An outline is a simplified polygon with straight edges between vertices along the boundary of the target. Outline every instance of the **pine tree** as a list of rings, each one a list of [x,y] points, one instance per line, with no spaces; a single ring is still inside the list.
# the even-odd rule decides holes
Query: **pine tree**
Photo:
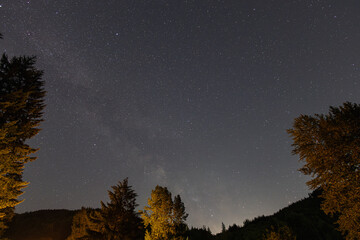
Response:
[[[165,240],[176,239],[181,240],[185,239],[183,236],[187,227],[185,221],[188,215],[185,212],[185,208],[183,202],[178,194],[175,198],[173,202],[171,194],[166,187],[156,186],[156,188],[152,191],[151,196],[148,200],[148,204],[141,213],[142,218],[146,229],[145,240]]]
[[[185,222],[188,216],[189,215],[185,212],[185,208],[184,204],[181,199],[180,195],[176,195],[174,199],[173,206],[173,216],[176,234],[175,235],[175,239],[180,239],[178,240],[184,239],[183,237],[187,229],[187,226]]]
[[[45,92],[43,88],[44,83],[41,79],[43,72],[38,70],[34,67],[35,61],[35,57],[13,57],[10,61],[4,53],[0,61],[0,190],[0,236],[6,227],[7,222],[11,220],[15,206],[22,202],[17,198],[22,194],[22,190],[28,183],[22,180],[22,176],[25,163],[35,160],[37,158],[29,155],[38,151],[26,144],[26,141],[36,135],[41,130],[37,128],[42,120]]]
[[[338,216],[338,221],[339,229],[346,237],[346,239],[360,239],[360,105],[347,102],[341,107],[331,107],[328,115],[317,114],[314,116],[302,115],[294,120],[293,129],[288,130],[294,141],[294,154],[299,154],[300,160],[306,163],[300,170],[305,174],[314,177],[307,184],[313,189],[321,188],[322,192],[321,196],[324,200],[321,207],[323,211],[327,214]]]
[[[224,233],[226,230],[226,228],[223,222],[222,223],[221,229],[222,227],[221,233]]]
[[[128,179],[126,178],[115,186],[111,187],[113,191],[107,191],[111,202],[105,203],[101,202],[101,208],[99,212],[90,217],[93,224],[98,225],[93,230],[89,229],[88,234],[89,239],[124,240],[134,240],[143,238],[143,232],[142,223],[138,213],[134,210],[137,206],[136,199],[137,195],[128,183]]]

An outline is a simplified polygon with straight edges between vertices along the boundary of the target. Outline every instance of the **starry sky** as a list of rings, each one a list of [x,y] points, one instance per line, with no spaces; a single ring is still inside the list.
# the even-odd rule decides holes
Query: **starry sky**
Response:
[[[126,176],[138,195],[139,208],[143,207],[152,190],[157,184],[168,187],[172,193],[181,195],[189,215],[188,224],[195,227],[209,226],[213,232],[220,231],[222,221],[226,225],[235,223],[241,225],[245,219],[271,214],[293,202],[306,197],[309,191],[305,183],[308,179],[296,170],[301,166],[296,156],[291,156],[291,140],[285,131],[292,126],[293,119],[301,114],[327,113],[329,105],[338,106],[347,101],[360,103],[359,76],[360,54],[360,1],[356,0],[219,0],[215,1],[191,0],[86,0],[0,0],[0,31],[5,37],[0,43],[0,50],[10,55],[37,55],[37,68],[44,70],[47,94],[42,132],[30,141],[31,146],[40,147],[37,160],[26,165],[24,179],[31,182],[23,196],[26,200],[17,207],[17,212],[60,208],[77,209],[82,206],[99,207],[101,201],[108,201],[107,190]]]

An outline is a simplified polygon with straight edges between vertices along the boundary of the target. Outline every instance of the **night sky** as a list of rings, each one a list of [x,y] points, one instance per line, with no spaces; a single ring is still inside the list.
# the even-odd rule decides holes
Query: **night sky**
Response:
[[[126,176],[138,195],[139,208],[143,208],[151,191],[157,184],[168,187],[173,194],[180,194],[190,215],[187,222],[191,226],[209,226],[213,232],[220,231],[222,221],[227,225],[235,223],[241,225],[245,219],[271,214],[293,202],[303,198],[310,192],[305,183],[308,179],[296,170],[301,166],[297,156],[291,156],[291,139],[285,131],[292,126],[294,118],[302,114],[327,113],[329,105],[338,106],[347,101],[360,103],[360,1],[249,0],[210,1],[192,0],[103,0],[0,0],[0,31],[5,37],[0,43],[0,50],[10,55],[37,55],[37,68],[44,70],[47,94],[45,114],[41,132],[30,142],[32,146],[40,148],[37,160],[26,165],[24,179],[31,182],[23,196],[26,200],[17,207],[17,212],[60,208],[77,209],[82,206],[99,207],[101,201],[108,201],[107,190]]]

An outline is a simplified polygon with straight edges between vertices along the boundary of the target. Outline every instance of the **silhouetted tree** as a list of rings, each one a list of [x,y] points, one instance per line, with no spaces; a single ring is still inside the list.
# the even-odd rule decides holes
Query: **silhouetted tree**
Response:
[[[0,61],[0,190],[0,236],[6,227],[7,223],[11,218],[13,214],[14,207],[21,202],[17,198],[22,194],[22,190],[28,183],[22,180],[22,176],[25,163],[35,160],[37,158],[29,155],[38,151],[26,144],[26,141],[36,135],[40,130],[38,127],[42,119],[45,92],[43,88],[44,83],[42,79],[43,72],[38,70],[34,67],[35,61],[35,57],[14,57],[10,60],[4,53]]]
[[[221,229],[222,229],[221,231],[223,234],[226,230],[226,228],[223,222],[222,223]]]
[[[186,226],[185,221],[188,215],[185,212],[185,207],[179,195],[176,196],[173,203],[171,194],[166,187],[156,186],[156,188],[152,191],[151,196],[148,200],[148,206],[144,207],[144,211],[141,212],[141,216],[144,222],[146,230],[145,236],[145,240],[166,240],[175,239],[180,240],[185,239],[184,234],[185,234]]]
[[[97,225],[96,230],[92,230],[88,231],[89,239],[116,240],[134,240],[143,238],[143,231],[141,219],[135,209],[137,206],[136,199],[137,195],[128,183],[128,179],[126,178],[115,186],[111,187],[113,191],[107,191],[111,202],[105,204],[101,201],[101,208],[99,212],[90,217],[92,222]]]
[[[338,215],[339,230],[346,235],[346,239],[360,239],[360,105],[347,102],[339,107],[331,107],[328,115],[318,114],[314,116],[302,115],[294,120],[293,129],[289,129],[288,132],[293,138],[294,154],[299,154],[300,160],[305,162],[305,165],[299,170],[307,175],[311,175],[314,178],[307,183],[313,189],[321,188],[323,192],[321,196],[324,200],[322,204],[323,211],[327,214],[334,215]]]
[[[188,216],[189,215],[185,212],[185,208],[184,204],[181,199],[180,195],[176,195],[174,199],[173,208],[173,213],[174,223],[176,230],[175,239],[182,239],[187,229],[187,226],[185,222]]]
[[[204,226],[201,228],[195,228],[193,227],[187,231],[186,236],[187,236],[189,240],[209,240],[214,239],[214,237],[211,233],[210,229]]]

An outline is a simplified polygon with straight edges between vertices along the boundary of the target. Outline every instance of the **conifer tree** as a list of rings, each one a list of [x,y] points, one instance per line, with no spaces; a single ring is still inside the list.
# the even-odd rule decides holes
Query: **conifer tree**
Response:
[[[314,177],[307,184],[313,189],[321,188],[322,192],[321,196],[324,200],[321,207],[323,211],[327,214],[338,216],[337,222],[342,233],[346,235],[346,239],[360,239],[360,105],[347,102],[340,107],[330,107],[330,111],[327,115],[317,114],[314,116],[302,115],[294,120],[293,128],[287,131],[293,137],[294,154],[299,154],[300,160],[306,163],[300,170],[305,174]]]
[[[21,202],[18,198],[22,193],[22,189],[29,183],[23,181],[22,176],[25,163],[35,160],[37,158],[29,155],[38,151],[26,144],[26,141],[36,135],[41,130],[37,128],[42,120],[45,92],[43,88],[44,83],[41,79],[43,72],[38,70],[34,67],[35,61],[35,57],[13,57],[10,61],[4,53],[0,61],[0,236],[6,227],[7,222],[11,219],[13,212],[15,206]]]
[[[91,221],[98,226],[92,229],[94,230],[89,229],[88,239],[117,240],[135,240],[143,238],[143,231],[141,219],[135,209],[137,206],[136,199],[137,195],[128,183],[128,179],[126,178],[115,186],[111,187],[113,191],[107,191],[111,202],[105,203],[101,202],[101,208],[99,212],[90,217]]]
[[[180,195],[176,195],[174,199],[173,208],[173,214],[174,222],[176,233],[175,235],[176,239],[182,239],[187,229],[187,226],[185,222],[188,216],[189,215],[185,212],[185,208],[184,204],[181,199]]]
[[[142,218],[146,229],[145,240],[165,240],[176,239],[181,240],[185,239],[183,236],[185,232],[186,228],[185,221],[188,215],[185,212],[185,208],[183,202],[178,194],[175,198],[173,202],[171,194],[166,187],[156,186],[156,188],[152,191],[151,196],[148,200],[148,204],[141,213]]]

